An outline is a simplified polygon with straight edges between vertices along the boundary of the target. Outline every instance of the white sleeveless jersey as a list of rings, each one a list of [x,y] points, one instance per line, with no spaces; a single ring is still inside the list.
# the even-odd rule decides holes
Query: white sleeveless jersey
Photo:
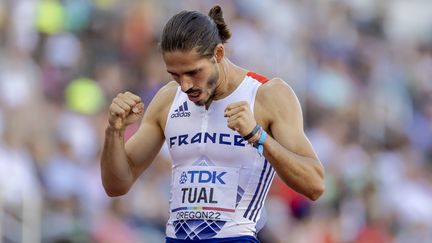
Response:
[[[275,173],[270,163],[258,154],[257,149],[248,144],[239,134],[227,127],[227,120],[224,116],[224,109],[231,103],[242,101],[247,101],[253,111],[257,91],[262,82],[268,81],[265,77],[249,72],[235,91],[225,98],[213,101],[208,110],[203,106],[196,106],[179,87],[169,112],[164,134],[173,162],[170,207],[170,218],[167,224],[166,234],[168,238],[194,240],[203,239],[248,236],[256,236],[264,221],[263,204]]]

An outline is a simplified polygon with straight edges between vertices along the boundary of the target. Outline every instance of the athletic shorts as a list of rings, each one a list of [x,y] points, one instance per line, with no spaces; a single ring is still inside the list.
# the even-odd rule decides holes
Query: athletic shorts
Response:
[[[255,237],[251,236],[242,236],[240,237],[218,238],[213,239],[197,240],[187,240],[177,239],[166,237],[166,243],[188,243],[192,242],[207,243],[259,243],[259,242]]]

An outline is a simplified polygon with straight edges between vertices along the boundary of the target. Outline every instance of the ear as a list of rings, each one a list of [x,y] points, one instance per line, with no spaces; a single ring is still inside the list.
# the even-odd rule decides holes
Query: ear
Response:
[[[225,55],[224,45],[221,43],[219,43],[215,48],[214,52],[214,56],[216,60],[217,63],[220,63],[223,59]]]

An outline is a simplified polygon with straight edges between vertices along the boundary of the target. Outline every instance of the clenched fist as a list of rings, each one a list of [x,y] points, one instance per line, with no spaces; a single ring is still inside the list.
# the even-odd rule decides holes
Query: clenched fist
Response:
[[[109,125],[116,130],[120,130],[125,128],[129,125],[134,123],[142,117],[144,113],[144,105],[140,97],[130,92],[124,92],[126,93],[121,93],[116,96],[113,100],[109,108],[110,115],[109,118]]]
[[[224,116],[227,117],[227,126],[231,129],[238,132],[243,138],[252,131],[256,125],[256,121],[253,115],[249,105],[245,100],[240,102],[232,103],[225,108]]]

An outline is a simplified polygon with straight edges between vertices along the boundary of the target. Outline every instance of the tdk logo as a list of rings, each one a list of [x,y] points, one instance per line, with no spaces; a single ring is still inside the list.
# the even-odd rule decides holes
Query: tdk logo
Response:
[[[179,182],[181,184],[183,184],[187,182],[194,183],[210,183],[214,184],[218,183],[222,184],[226,184],[222,178],[227,172],[208,171],[204,170],[193,170],[191,171],[183,172],[180,177]]]
[[[188,117],[192,114],[188,111],[188,106],[186,101],[180,106],[175,111],[174,109],[174,113],[171,116],[171,118],[184,117]]]
[[[182,184],[186,183],[188,178],[186,172],[183,172],[181,175],[179,182],[181,184]]]

